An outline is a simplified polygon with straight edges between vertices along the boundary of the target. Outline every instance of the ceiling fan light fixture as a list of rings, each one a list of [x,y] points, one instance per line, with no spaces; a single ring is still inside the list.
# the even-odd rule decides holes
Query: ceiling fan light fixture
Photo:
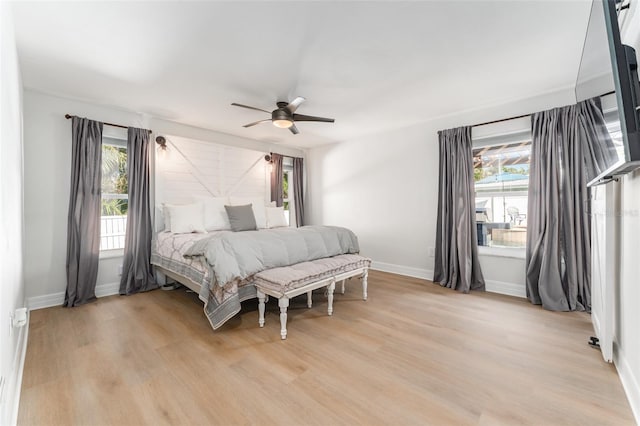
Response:
[[[242,127],[248,128],[266,122],[271,121],[275,127],[283,129],[288,129],[292,134],[296,135],[300,133],[296,125],[296,122],[301,121],[306,121],[332,123],[335,121],[334,119],[307,115],[301,114],[297,114],[296,112],[301,103],[305,101],[305,98],[301,97],[297,97],[289,103],[288,102],[280,101],[276,102],[277,108],[271,112],[271,119],[265,119],[246,124]],[[248,109],[260,111],[268,113],[269,112],[263,109],[236,103],[232,103],[231,105]]]
[[[289,128],[293,126],[293,121],[292,121],[288,119],[276,119],[272,121],[273,125],[279,128]]]

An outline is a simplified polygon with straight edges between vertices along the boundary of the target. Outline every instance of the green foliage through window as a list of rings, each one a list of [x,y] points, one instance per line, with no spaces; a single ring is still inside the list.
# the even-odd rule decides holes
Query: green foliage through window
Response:
[[[127,160],[127,152],[126,148],[102,144],[102,177],[101,188],[103,196],[102,199],[102,216],[126,215],[128,208],[128,201],[127,197],[128,191]]]
[[[288,180],[289,176],[289,173],[283,173],[283,197],[284,199],[288,199],[289,197],[289,193],[288,195],[289,189],[289,184]]]

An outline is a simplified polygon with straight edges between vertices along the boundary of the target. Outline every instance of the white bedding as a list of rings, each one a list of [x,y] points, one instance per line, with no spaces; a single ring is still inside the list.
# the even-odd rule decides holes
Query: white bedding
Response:
[[[215,277],[210,267],[202,257],[184,257],[185,252],[196,242],[205,238],[210,238],[214,233],[227,231],[217,231],[206,233],[174,234],[168,231],[158,232],[152,244],[151,264],[159,266],[180,276],[188,279],[200,285],[199,297],[204,303],[204,312],[213,329],[217,329],[240,310],[240,302],[256,297],[256,289],[250,280],[242,282],[235,282],[222,286],[216,284]]]
[[[210,280],[211,272],[205,262],[197,258],[185,258],[184,255],[194,242],[211,235],[213,233],[196,233],[176,234],[166,231],[157,234],[152,246],[151,264],[156,265],[187,278],[196,283],[202,286],[207,284]]]

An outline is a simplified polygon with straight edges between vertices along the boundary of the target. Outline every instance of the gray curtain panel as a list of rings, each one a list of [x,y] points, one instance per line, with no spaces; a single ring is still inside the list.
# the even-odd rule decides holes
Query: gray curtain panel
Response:
[[[149,131],[144,129],[129,128],[127,145],[128,165],[127,169],[128,177],[128,201],[127,222],[122,274],[119,291],[120,295],[128,295],[154,289],[158,287],[155,281],[150,263],[152,232],[152,228],[149,201],[150,192],[149,175]]]
[[[590,258],[591,251],[590,218],[588,213],[589,193],[586,183],[588,179],[604,167],[604,156],[610,155],[613,144],[606,130],[599,100],[590,99],[577,104],[537,113],[532,116],[532,132],[533,138],[530,171],[526,265],[527,298],[534,304],[540,304],[546,309],[558,311],[590,311],[591,304],[590,281]]]
[[[97,279],[100,241],[101,185],[102,123],[84,118],[72,117],[72,157],[70,195],[68,216],[66,270],[67,276],[67,285],[63,307],[71,307],[80,305],[95,299],[95,288]]]
[[[604,115],[602,111],[600,96],[580,102],[576,107],[577,111],[577,115],[580,125],[578,128],[584,151],[584,158],[587,175],[587,182],[589,182],[601,173],[605,171],[607,167],[614,163],[618,157],[614,143],[607,129]]]
[[[476,227],[471,130],[470,126],[439,131],[440,160],[439,169],[439,189],[434,274],[434,280],[443,286],[467,293],[471,290],[485,290],[485,284],[478,257],[477,246],[477,231]]]
[[[271,201],[275,201],[277,206],[279,207],[283,205],[283,156],[279,154],[271,154],[271,162],[272,166],[270,186],[271,197]]]
[[[293,181],[294,195],[293,193],[294,200],[296,223],[297,227],[304,226],[304,205],[303,182],[303,158],[293,158]]]

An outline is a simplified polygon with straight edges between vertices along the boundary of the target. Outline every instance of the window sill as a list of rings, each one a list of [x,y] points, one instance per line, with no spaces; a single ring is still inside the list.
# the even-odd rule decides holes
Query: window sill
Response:
[[[478,246],[478,254],[481,256],[486,256],[503,257],[510,258],[525,259],[525,248],[496,247]]]
[[[123,257],[124,253],[124,249],[115,249],[111,250],[104,250],[100,251],[99,255],[99,259],[108,259],[112,258]]]

